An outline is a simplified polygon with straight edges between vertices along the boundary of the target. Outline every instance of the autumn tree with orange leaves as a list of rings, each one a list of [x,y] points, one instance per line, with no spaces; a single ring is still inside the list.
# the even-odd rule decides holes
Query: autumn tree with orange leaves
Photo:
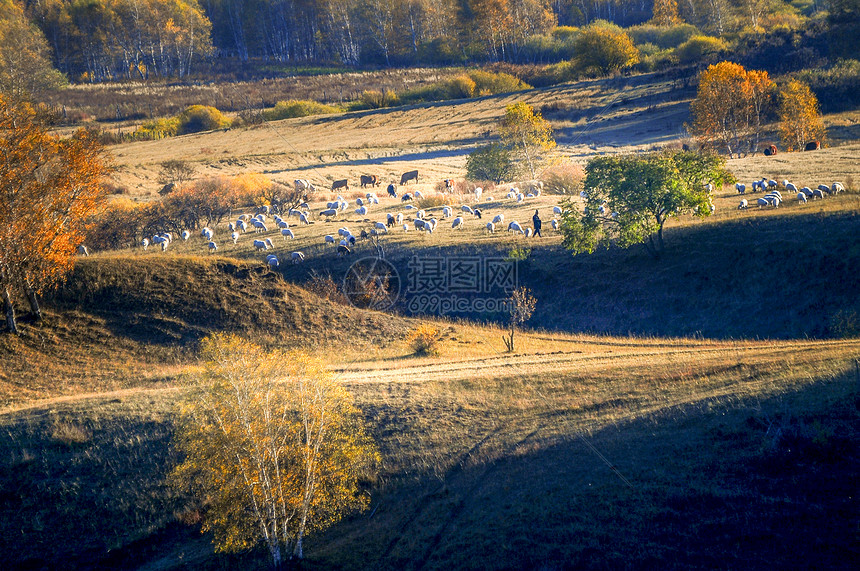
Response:
[[[691,105],[692,123],[687,129],[703,143],[724,147],[730,157],[748,151],[754,153],[758,150],[763,120],[770,107],[774,85],[765,71],[745,70],[741,65],[725,61],[710,66],[700,74],[697,96]]]
[[[802,150],[806,143],[813,141],[823,141],[825,131],[816,96],[811,92],[809,86],[793,78],[780,92],[780,100],[778,113],[780,118],[779,132],[781,139],[788,150]]]
[[[13,292],[20,289],[25,294],[36,319],[42,318],[37,296],[45,289],[59,283],[72,268],[78,246],[82,244],[88,219],[97,211],[106,195],[102,182],[109,168],[95,134],[84,130],[79,131],[69,139],[62,139],[49,133],[33,107],[26,103],[11,104],[0,95],[0,290],[5,308],[7,326],[12,333],[18,332],[15,315]]]
[[[234,335],[214,334],[201,342],[201,368],[190,376],[192,392],[182,406],[175,444],[184,458],[171,474],[172,484],[189,490],[206,502],[203,532],[212,532],[216,552],[239,552],[261,544],[267,548],[277,569],[288,559],[303,557],[304,535],[331,526],[349,512],[366,509],[370,499],[362,484],[374,479],[380,457],[348,392],[317,359],[300,352],[267,351]]]

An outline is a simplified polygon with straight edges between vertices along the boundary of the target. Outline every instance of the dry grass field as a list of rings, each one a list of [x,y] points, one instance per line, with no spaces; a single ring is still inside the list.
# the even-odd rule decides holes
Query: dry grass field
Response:
[[[766,176],[808,185],[841,180],[856,191],[803,205],[788,199],[781,209],[738,211],[735,188],[718,189],[715,215],[705,220],[679,219],[667,229],[667,255],[658,264],[637,248],[570,258],[547,223],[560,197],[546,194],[520,203],[503,198],[508,186],[484,191],[482,220],[466,214],[464,230],[452,230],[437,204],[426,209],[441,225],[432,235],[395,228],[379,241],[406,284],[412,256],[517,259],[519,280],[539,298],[535,316],[517,336],[515,353],[504,352],[504,315],[472,313],[445,318],[358,309],[339,302],[331,290],[312,290],[314,274],[340,280],[354,260],[377,252],[361,240],[351,258],[339,258],[322,238],[345,225],[355,234],[396,211],[414,218],[401,201],[384,197],[366,218],[349,209],[335,220],[294,226],[295,241],[268,231],[280,259],[301,249],[307,262],[269,269],[247,233],[233,246],[224,225],[215,229],[218,253],[210,256],[200,235],[162,251],[99,252],[80,260],[65,286],[45,297],[46,319],[37,324],[22,315],[22,336],[0,335],[0,567],[11,568],[264,569],[265,552],[217,556],[199,529],[206,506],[166,486],[164,477],[177,458],[170,444],[183,373],[196,367],[196,343],[214,330],[235,332],[268,347],[302,347],[323,357],[363,411],[384,459],[369,509],[308,540],[302,569],[851,568],[860,556],[856,535],[860,384],[860,193],[860,143],[835,139],[840,144],[815,152],[733,159],[728,166],[743,181]],[[582,163],[593,153],[631,151],[678,144],[690,92],[668,80],[644,76],[593,81],[478,100],[289,120],[232,130],[113,147],[118,180],[135,200],[155,200],[159,162],[172,157],[195,163],[198,176],[263,172],[280,181],[306,177],[319,184],[369,173],[388,181],[415,167],[423,177],[415,188],[430,196],[441,178],[462,177],[467,152],[486,141],[505,104],[521,99],[543,109],[558,133],[560,155]],[[483,225],[497,213],[527,223],[536,208],[543,214],[546,236],[539,240],[486,232]],[[439,356],[415,356],[405,338],[423,322],[439,328]],[[849,138],[857,117],[828,118]],[[476,204],[468,194],[446,197],[455,208]],[[312,207],[317,213],[334,194],[321,191]],[[352,204],[364,191],[342,193]]]

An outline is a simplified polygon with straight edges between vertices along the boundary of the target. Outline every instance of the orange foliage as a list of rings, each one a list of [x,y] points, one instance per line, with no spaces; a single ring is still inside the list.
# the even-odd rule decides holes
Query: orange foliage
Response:
[[[36,293],[59,282],[73,268],[77,247],[83,242],[87,222],[104,201],[107,192],[101,183],[109,169],[96,134],[83,130],[64,140],[50,134],[38,118],[36,110],[28,103],[10,104],[0,95],[0,212],[0,285],[6,292],[13,287],[23,287],[34,304]]]
[[[802,150],[806,143],[817,140],[822,141],[826,133],[819,109],[817,99],[810,89],[808,85],[793,79],[781,90],[779,110],[780,123],[779,130],[782,141],[789,151],[794,150]]]
[[[765,71],[747,71],[741,65],[725,61],[711,66],[700,74],[697,96],[691,105],[693,123],[689,128],[692,133],[704,143],[717,143],[725,147],[730,156],[741,152],[741,148],[747,148],[754,153],[757,149],[761,128],[761,119],[769,104],[773,85]]]

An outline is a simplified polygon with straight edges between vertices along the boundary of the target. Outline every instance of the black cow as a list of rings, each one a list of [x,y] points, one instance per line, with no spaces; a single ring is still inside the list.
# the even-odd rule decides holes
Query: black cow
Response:
[[[418,181],[418,173],[417,169],[412,171],[409,171],[402,174],[400,182],[400,186],[405,184],[409,182],[407,181],[413,180]]]

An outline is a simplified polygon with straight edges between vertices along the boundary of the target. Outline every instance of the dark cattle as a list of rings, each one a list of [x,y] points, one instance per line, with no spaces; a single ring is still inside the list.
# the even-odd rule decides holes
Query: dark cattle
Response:
[[[770,145],[764,148],[764,153],[766,156],[770,156],[778,154],[777,153],[777,149],[775,145]]]
[[[389,184],[387,188],[387,192],[390,197],[397,198],[396,188],[395,187],[393,183]]]
[[[387,224],[386,224],[389,228],[394,226],[396,221],[395,222],[395,217],[390,213],[388,213],[387,216]]]
[[[807,143],[804,148],[805,151],[810,151],[819,150],[820,148],[820,141],[815,140],[817,141],[812,141]]]
[[[414,171],[409,171],[402,174],[400,182],[400,186],[406,184],[408,181],[413,180],[418,181],[418,170],[412,170]]]
[[[347,178],[342,180],[338,180],[333,182],[331,189],[332,190],[336,190],[341,188],[345,188],[348,189],[348,182]]]
[[[360,175],[360,184],[362,188],[368,185],[375,187],[378,185],[378,180],[376,175]]]
[[[339,256],[350,255],[351,253],[351,249],[346,246],[342,245],[338,245],[337,250],[338,257]]]

